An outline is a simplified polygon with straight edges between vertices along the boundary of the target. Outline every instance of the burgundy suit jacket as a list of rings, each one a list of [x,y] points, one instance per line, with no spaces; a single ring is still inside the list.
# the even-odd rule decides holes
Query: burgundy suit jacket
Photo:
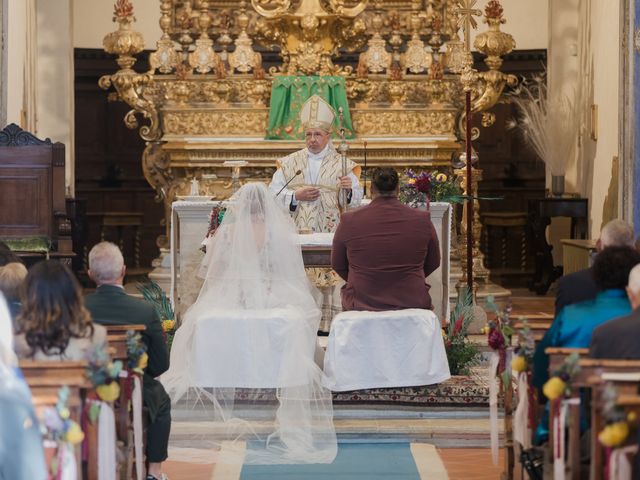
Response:
[[[404,206],[396,197],[377,197],[368,205],[344,214],[334,236],[332,252],[332,267],[347,283],[342,289],[342,306],[344,310],[360,310],[379,311],[411,308],[432,309],[432,304],[425,278],[441,264],[438,238],[429,213]]]

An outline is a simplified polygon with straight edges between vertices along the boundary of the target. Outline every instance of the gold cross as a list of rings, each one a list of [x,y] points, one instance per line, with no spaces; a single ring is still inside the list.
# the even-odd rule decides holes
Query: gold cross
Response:
[[[458,22],[458,26],[463,28],[465,36],[465,48],[468,52],[471,49],[470,40],[471,29],[476,29],[478,25],[474,16],[481,16],[482,12],[480,9],[474,8],[478,0],[456,0],[458,8],[455,12],[460,15]]]

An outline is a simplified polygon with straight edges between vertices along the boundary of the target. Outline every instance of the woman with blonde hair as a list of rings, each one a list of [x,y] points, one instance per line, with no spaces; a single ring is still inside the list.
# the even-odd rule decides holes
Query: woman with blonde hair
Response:
[[[15,320],[21,309],[20,296],[20,292],[28,272],[25,266],[21,263],[15,262],[11,262],[4,266],[0,266],[0,290],[4,295],[13,321],[15,326]]]
[[[65,266],[54,260],[41,261],[32,267],[27,276],[21,297],[23,309],[17,319],[17,331],[15,350],[19,357],[37,360],[83,360],[94,348],[106,348],[106,329],[102,326],[93,323],[89,312],[85,307],[80,285],[70,270]]]

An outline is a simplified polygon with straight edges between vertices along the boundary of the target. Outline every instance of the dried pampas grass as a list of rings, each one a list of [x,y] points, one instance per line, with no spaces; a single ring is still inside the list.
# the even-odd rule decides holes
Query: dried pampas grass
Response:
[[[543,160],[550,170],[553,176],[560,176],[565,174],[569,163],[572,159],[578,141],[579,125],[579,117],[575,91],[571,95],[557,94],[549,98],[545,80],[537,78],[532,85],[523,84],[511,99],[519,109],[520,116],[512,127],[516,126],[520,128],[526,141],[531,145],[538,156]]]

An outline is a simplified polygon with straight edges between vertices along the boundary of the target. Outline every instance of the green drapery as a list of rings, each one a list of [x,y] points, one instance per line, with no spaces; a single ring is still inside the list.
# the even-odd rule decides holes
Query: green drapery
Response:
[[[349,111],[344,78],[335,76],[278,76],[274,78],[272,87],[269,123],[265,139],[281,140],[285,139],[294,140],[304,139],[304,131],[299,118],[300,112],[305,101],[314,94],[317,94],[329,103],[334,109],[337,116],[333,125],[334,135],[338,135],[339,127],[338,109],[342,106],[344,119],[345,137],[350,138],[354,137],[352,124]]]

